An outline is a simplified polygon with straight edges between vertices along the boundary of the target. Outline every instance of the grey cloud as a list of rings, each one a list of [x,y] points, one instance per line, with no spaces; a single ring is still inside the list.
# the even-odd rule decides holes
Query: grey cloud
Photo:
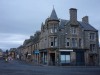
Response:
[[[29,38],[29,36],[21,34],[12,34],[4,33],[0,33],[0,37],[1,35],[0,40],[0,48],[5,49],[6,49],[19,46],[19,45],[23,44],[23,42],[24,40]]]

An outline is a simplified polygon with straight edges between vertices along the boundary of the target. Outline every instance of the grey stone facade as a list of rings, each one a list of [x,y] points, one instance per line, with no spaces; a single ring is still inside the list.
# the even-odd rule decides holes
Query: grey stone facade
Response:
[[[43,45],[40,45],[40,49],[42,52],[40,54],[42,53],[42,56],[44,52],[43,60],[47,62],[47,64],[48,64],[52,65],[53,62],[53,65],[65,65],[65,64],[72,65],[98,65],[98,49],[99,45],[97,44],[99,44],[98,37],[98,30],[97,30],[89,24],[88,17],[88,16],[83,17],[82,20],[83,21],[77,21],[77,9],[73,8],[72,8],[69,10],[70,14],[70,20],[66,20],[60,19],[58,21],[58,18],[56,14],[55,10],[54,8],[51,14],[50,18],[47,18],[45,24],[42,25],[43,30],[44,32],[41,31],[41,35],[43,39],[42,40],[41,39],[39,44],[41,44]],[[44,49],[45,49],[45,51],[41,50]],[[57,41],[54,40],[57,39]]]
[[[54,65],[98,65],[99,63],[99,47],[98,34],[98,30],[96,30],[93,26],[89,24],[88,16],[83,17],[82,20],[83,21],[78,21],[77,18],[77,9],[73,8],[72,7],[69,11],[70,15],[70,20],[60,19],[57,16],[55,9],[53,8],[52,12],[49,18],[46,19],[44,24],[43,22],[41,25],[41,31],[33,36],[34,38],[28,43],[26,45],[24,41],[24,45],[23,52],[25,54],[27,52],[31,54],[31,58],[33,61],[33,59],[37,60],[39,64]]]

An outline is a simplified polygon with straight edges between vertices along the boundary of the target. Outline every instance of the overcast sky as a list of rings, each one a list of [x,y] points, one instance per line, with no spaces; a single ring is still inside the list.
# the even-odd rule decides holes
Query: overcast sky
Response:
[[[86,15],[89,16],[89,23],[93,26],[100,31],[100,0],[0,0],[0,48],[4,50],[9,49],[15,47],[15,48],[21,45],[22,45],[24,40],[30,37],[30,35],[34,35],[35,32],[41,28],[41,23],[45,21],[45,19],[49,17],[53,8],[53,4],[56,11],[58,17],[60,18],[69,20],[69,10],[70,8],[74,8],[78,9],[77,13],[78,17],[78,20],[81,21],[81,18]]]

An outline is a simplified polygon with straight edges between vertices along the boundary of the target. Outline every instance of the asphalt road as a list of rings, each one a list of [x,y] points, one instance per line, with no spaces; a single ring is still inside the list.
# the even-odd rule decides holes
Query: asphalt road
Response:
[[[47,65],[36,66],[32,64],[27,63],[23,61],[14,60],[9,62],[8,63],[1,59],[0,60],[0,75],[100,75],[100,67],[85,67],[77,66],[79,67],[75,66],[45,66]]]

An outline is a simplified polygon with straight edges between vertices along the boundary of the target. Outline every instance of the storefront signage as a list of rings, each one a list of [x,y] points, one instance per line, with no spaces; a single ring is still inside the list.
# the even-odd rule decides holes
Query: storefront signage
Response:
[[[35,50],[34,52],[35,54],[39,54],[39,50]]]
[[[58,50],[61,51],[74,51],[72,50]]]
[[[32,54],[27,54],[30,55]]]

